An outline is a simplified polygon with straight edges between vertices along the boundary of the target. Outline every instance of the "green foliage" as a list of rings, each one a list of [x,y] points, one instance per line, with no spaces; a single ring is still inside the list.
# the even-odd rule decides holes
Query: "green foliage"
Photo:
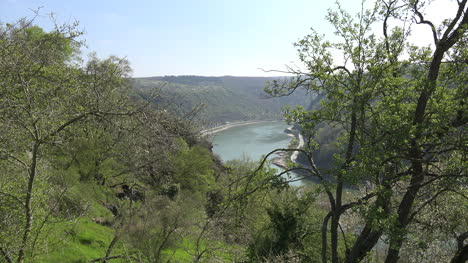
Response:
[[[2,200],[0,214],[6,215],[1,220],[0,241],[1,256],[4,260],[21,262],[30,261],[50,248],[51,241],[47,237],[56,222],[71,221],[83,215],[86,209],[83,198],[76,194],[77,181],[74,177],[76,172],[84,179],[90,175],[95,179],[101,174],[120,168],[111,158],[104,158],[102,165],[98,161],[105,154],[99,150],[97,143],[103,143],[104,139],[98,136],[108,134],[92,125],[119,115],[128,116],[134,109],[126,94],[128,83],[126,79],[129,69],[127,61],[111,57],[102,61],[91,55],[86,65],[82,65],[78,53],[80,45],[77,39],[81,34],[76,28],[77,24],[71,25],[57,26],[50,32],[45,32],[40,28],[32,25],[32,21],[22,20],[13,25],[9,24],[0,28],[0,76],[2,80],[0,87],[1,98],[0,119],[2,165],[0,169],[10,175],[0,177],[0,193]],[[91,128],[96,134],[85,133],[87,128]],[[3,196],[8,196],[7,202],[3,205]],[[67,160],[67,154],[74,156]]]
[[[315,31],[295,43],[306,72],[293,71],[297,77],[280,79],[223,77],[209,78],[192,76],[147,78],[130,81],[129,61],[115,57],[100,59],[92,53],[85,64],[79,54],[81,32],[76,30],[77,24],[58,26],[48,33],[26,20],[0,26],[0,260],[8,262],[86,262],[113,257],[116,262],[207,261],[251,261],[316,262],[320,258],[337,262],[344,258],[353,262],[372,256],[371,248],[384,233],[390,241],[388,255],[408,255],[411,261],[425,261],[431,258],[446,262],[453,250],[439,248],[455,237],[461,238],[466,228],[466,85],[468,78],[466,21],[450,25],[450,20],[445,21],[436,37],[436,51],[406,44],[407,28],[387,27],[390,18],[397,18],[401,7],[417,14],[421,3],[392,1],[385,4],[381,2],[353,17],[340,7],[328,13],[327,19],[335,28],[339,41],[331,42]],[[209,150],[209,143],[201,141],[191,123],[204,102],[207,108],[201,117],[213,122],[254,119],[277,118],[281,107],[287,104],[304,104],[307,93],[318,93],[310,107],[285,108],[287,119],[301,124],[304,134],[312,137],[306,149],[315,161],[307,160],[309,175],[319,178],[321,185],[316,189],[292,189],[266,162],[261,168],[254,162],[234,161],[222,168]],[[384,21],[384,38],[371,31],[375,24]],[[262,100],[261,88],[268,79],[266,90],[277,99]],[[161,97],[152,97],[149,88],[160,86]],[[355,194],[346,194],[345,185],[356,188]],[[342,61],[334,61],[337,52],[344,56]],[[466,1],[459,1],[460,7],[465,9]]]
[[[0,108],[1,153],[0,172],[5,175],[0,178],[0,256],[7,261],[30,262],[87,262],[101,258],[115,256],[117,261],[125,262],[137,257],[146,262],[158,262],[164,260],[210,260],[216,258],[226,260],[238,258],[248,241],[244,231],[256,229],[266,217],[262,204],[262,191],[271,187],[284,188],[284,180],[274,176],[274,170],[264,169],[257,171],[255,178],[247,176],[255,168],[252,163],[248,169],[238,167],[232,174],[216,162],[206,143],[201,143],[189,122],[168,112],[163,104],[145,108],[145,102],[129,91],[129,75],[131,70],[127,61],[114,57],[101,60],[93,53],[84,65],[78,53],[80,45],[75,25],[59,27],[49,33],[24,21],[16,25],[3,27],[0,31],[1,58],[0,63],[0,103],[7,106]],[[239,87],[236,79],[224,78],[224,87],[214,85],[215,89],[225,90],[212,98],[228,103],[227,97],[235,94],[240,99],[257,91],[265,79],[256,79],[254,85],[247,80]],[[261,100],[255,95],[251,102],[239,107],[253,105],[252,112],[244,110],[248,119],[274,116],[267,111],[278,111],[280,102],[264,102],[265,109],[252,102]],[[226,182],[235,185],[235,191],[231,192],[224,188]],[[249,219],[249,224],[242,226],[242,219]],[[250,215],[253,210],[261,213]],[[216,112],[216,117],[225,114]]]
[[[192,111],[198,112],[198,118],[210,125],[236,121],[260,119],[260,120],[281,118],[281,108],[287,105],[306,105],[308,101],[306,94],[298,94],[291,97],[265,99],[266,94],[262,92],[265,82],[273,78],[218,77],[178,76],[180,77],[163,77],[141,78],[135,79],[135,86],[139,95],[158,104],[162,103],[167,105],[168,108],[182,115],[191,115]],[[159,88],[159,97],[153,98],[149,95],[150,91],[155,88]]]
[[[69,224],[65,224],[57,225],[53,231],[57,231],[57,235],[51,235],[49,242],[53,244],[59,240],[58,245],[50,248],[50,250],[45,254],[38,257],[36,262],[72,262],[76,263],[87,262],[100,257],[105,250],[113,235],[113,230],[107,227],[95,223],[88,220],[81,220],[73,224],[71,229]],[[64,231],[68,231],[67,235],[63,239],[63,233],[59,231]]]
[[[213,164],[212,157],[208,150],[199,146],[195,146],[190,149],[184,140],[180,140],[178,150],[171,159],[172,159],[172,164],[174,168],[174,180],[180,184],[182,190],[188,190],[193,193],[197,192],[204,193],[208,192],[213,187],[214,183]]]
[[[318,178],[328,196],[330,215],[330,226],[325,226],[330,233],[330,240],[323,239],[322,248],[326,251],[327,245],[331,244],[332,262],[339,262],[339,243],[338,228],[340,220],[347,215],[345,211],[358,205],[362,222],[356,228],[360,233],[345,262],[356,262],[362,260],[376,244],[380,236],[387,234],[390,240],[387,262],[396,262],[412,222],[422,209],[440,197],[441,193],[450,189],[458,192],[460,185],[466,185],[466,158],[463,143],[466,139],[466,111],[465,100],[460,98],[466,95],[466,52],[467,24],[465,2],[458,4],[460,17],[444,22],[438,30],[433,32],[435,51],[428,47],[417,47],[408,43],[409,28],[392,24],[395,19],[408,19],[397,14],[409,12],[418,23],[429,24],[421,10],[425,3],[418,1],[379,1],[367,10],[362,2],[362,9],[356,16],[352,16],[337,3],[337,9],[329,11],[326,19],[335,29],[333,42],[314,30],[295,44],[304,70],[289,68],[296,77],[285,81],[272,82],[265,90],[274,96],[281,96],[302,89],[315,93],[321,99],[319,107],[286,109],[286,118],[301,125],[305,134],[311,137],[308,151],[313,160],[307,160],[310,175]],[[367,193],[348,203],[343,201],[344,185],[365,189]],[[382,31],[373,30],[377,25]],[[376,32],[383,32],[382,37]],[[322,260],[327,260],[323,253]],[[434,187],[435,191],[427,191]]]
[[[319,208],[310,205],[315,199],[314,191],[299,189],[290,189],[277,193],[273,193],[269,195],[270,200],[266,209],[267,219],[250,244],[248,250],[248,255],[250,262],[256,262],[271,259],[280,256],[285,256],[289,253],[293,253],[300,262],[318,262],[317,260],[320,256],[320,239],[320,225],[324,212]]]

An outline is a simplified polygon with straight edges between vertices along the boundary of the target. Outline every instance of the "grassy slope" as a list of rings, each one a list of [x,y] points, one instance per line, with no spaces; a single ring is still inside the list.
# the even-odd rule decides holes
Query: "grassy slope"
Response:
[[[114,231],[112,228],[93,222],[92,218],[112,219],[112,213],[102,205],[106,201],[115,199],[115,196],[106,188],[93,183],[76,183],[69,191],[69,196],[78,201],[87,205],[85,216],[79,217],[76,221],[72,220],[62,223],[54,224],[50,231],[51,231],[47,241],[51,244],[60,242],[56,248],[37,258],[37,262],[86,262],[98,258],[103,257],[107,248],[113,237]],[[122,247],[117,247],[114,253],[121,253]],[[112,262],[124,262],[116,260]]]
[[[102,204],[116,197],[104,187],[87,183],[78,183],[70,191],[72,195],[79,193],[81,197],[89,206],[86,215],[79,218],[78,220],[55,224],[48,232],[48,241],[50,245],[54,244],[55,248],[37,257],[35,262],[42,263],[56,262],[67,263],[76,263],[87,262],[104,256],[108,246],[114,236],[114,229],[97,223],[92,220],[93,218],[112,219],[112,214]],[[196,250],[196,238],[188,236],[170,248],[163,250],[162,254],[164,258],[169,259],[173,262],[188,262],[192,260]],[[127,255],[131,248],[125,243],[125,240],[121,240],[113,250],[112,255]],[[216,256],[220,258],[229,263],[232,255],[219,251]],[[112,259],[113,263],[127,262],[123,259]],[[219,244],[219,247],[228,247],[233,245],[223,244]]]
[[[99,220],[111,222],[115,219],[113,215],[106,205],[111,204],[118,205],[129,200],[121,200],[116,197],[116,189],[106,186],[102,186],[93,180],[85,181],[78,180],[79,175],[73,167],[72,169],[68,170],[64,180],[70,185],[66,193],[67,199],[72,203],[74,207],[85,207],[84,212],[70,220],[59,223],[50,224],[43,232],[47,244],[44,253],[36,257],[34,262],[46,263],[47,262],[68,262],[72,263],[87,262],[105,256],[106,251],[114,236],[114,228],[94,222]],[[187,234],[184,238],[162,252],[163,256],[173,262],[186,262],[190,261],[195,253],[195,248],[196,236]],[[126,238],[119,240],[111,255],[122,255],[135,254],[130,244]],[[220,251],[217,256],[224,259],[229,262],[230,255]],[[113,259],[112,262],[128,262],[123,259]],[[233,245],[223,244],[218,246],[228,248]],[[202,169],[197,168],[190,164],[191,169]],[[203,207],[199,207],[200,211],[203,211]],[[112,185],[112,181],[107,184]]]

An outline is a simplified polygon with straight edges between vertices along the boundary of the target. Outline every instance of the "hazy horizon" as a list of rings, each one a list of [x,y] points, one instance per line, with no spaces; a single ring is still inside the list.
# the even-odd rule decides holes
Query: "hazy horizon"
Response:
[[[35,24],[48,29],[51,25],[46,13],[54,13],[58,23],[71,23],[76,20],[80,22],[79,28],[84,30],[85,34],[82,38],[86,40],[87,48],[83,49],[84,54],[94,51],[102,58],[112,55],[128,58],[133,70],[133,77],[196,75],[201,76],[233,76],[258,77],[286,75],[280,72],[266,72],[261,70],[285,70],[285,65],[299,65],[293,43],[310,33],[311,27],[333,40],[333,29],[325,19],[328,9],[337,7],[332,1],[292,0],[286,2],[261,0],[219,1],[215,0],[193,1],[185,0],[169,1],[158,1],[144,0],[131,3],[123,0],[115,1],[93,1],[89,0],[75,1],[43,0],[0,0],[0,23],[11,23],[22,17],[32,17],[37,7],[42,7]],[[428,18],[436,21],[447,13],[454,1],[450,3],[435,2]],[[417,27],[414,38],[422,43],[430,43],[432,37],[424,25]],[[341,6],[353,15],[360,11],[360,0],[342,1]]]

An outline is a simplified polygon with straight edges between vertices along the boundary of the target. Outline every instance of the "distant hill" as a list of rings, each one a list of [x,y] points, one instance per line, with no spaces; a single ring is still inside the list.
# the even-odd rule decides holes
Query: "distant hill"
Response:
[[[269,98],[263,90],[267,81],[282,78],[280,77],[236,77],[230,76],[214,77],[192,76],[166,76],[160,77],[135,78],[135,89],[138,95],[159,105],[165,105],[171,110],[183,115],[191,112],[198,106],[202,105],[202,110],[198,113],[197,117],[203,121],[205,126],[213,126],[234,121],[281,119],[281,109],[287,105],[295,106],[297,105],[308,106],[310,103],[310,97],[303,91],[298,91],[291,95],[286,97],[276,98]],[[151,97],[151,93],[156,90],[159,96]]]

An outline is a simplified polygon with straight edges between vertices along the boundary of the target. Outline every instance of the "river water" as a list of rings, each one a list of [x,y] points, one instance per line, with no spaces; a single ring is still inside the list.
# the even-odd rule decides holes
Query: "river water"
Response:
[[[236,126],[213,134],[213,151],[220,156],[223,161],[227,161],[235,159],[240,159],[247,157],[252,160],[257,161],[264,155],[277,148],[284,148],[288,146],[291,137],[284,133],[284,130],[289,127],[286,123],[278,121],[279,122],[267,122],[238,126]]]
[[[292,138],[283,131],[291,125],[289,125],[281,121],[274,122],[266,122],[237,126],[224,130],[218,132],[212,135],[213,139],[213,152],[221,157],[224,162],[236,159],[244,159],[244,158],[255,161],[259,161],[262,157],[277,148],[287,148],[291,139]],[[302,182],[294,182],[293,185],[302,185]],[[278,170],[282,170],[276,167]]]

